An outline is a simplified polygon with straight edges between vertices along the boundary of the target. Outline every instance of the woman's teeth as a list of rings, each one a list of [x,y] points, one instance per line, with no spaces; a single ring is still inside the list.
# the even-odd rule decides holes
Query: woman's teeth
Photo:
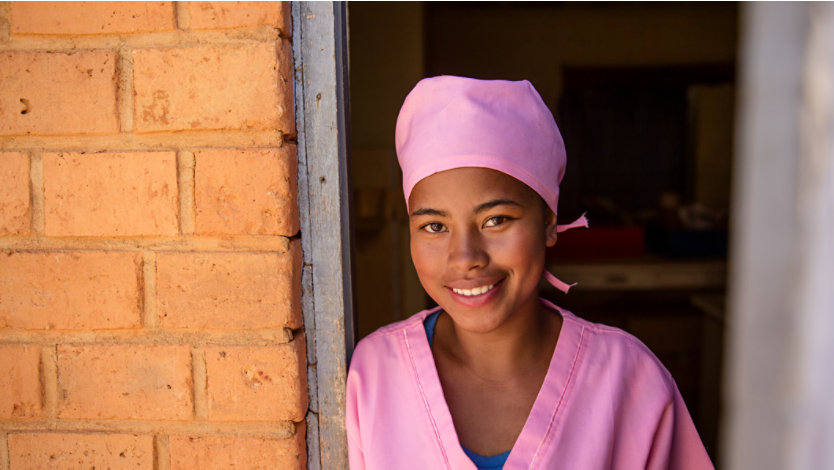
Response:
[[[493,288],[496,285],[494,284],[491,285],[478,287],[471,289],[462,289],[452,288],[453,292],[460,295],[467,296],[474,296],[481,295],[487,292]]]

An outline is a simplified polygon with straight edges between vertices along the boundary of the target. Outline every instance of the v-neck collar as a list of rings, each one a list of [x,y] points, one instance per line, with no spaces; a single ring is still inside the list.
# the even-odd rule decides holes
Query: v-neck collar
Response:
[[[507,470],[537,469],[539,457],[552,442],[553,431],[559,424],[559,412],[564,403],[580,355],[582,339],[584,329],[571,314],[542,299],[543,304],[563,317],[562,325],[548,370],[533,406],[503,468]],[[475,465],[463,451],[444,395],[434,359],[426,335],[423,320],[437,309],[427,311],[404,330],[404,334],[424,404],[445,460],[451,469],[476,469]]]

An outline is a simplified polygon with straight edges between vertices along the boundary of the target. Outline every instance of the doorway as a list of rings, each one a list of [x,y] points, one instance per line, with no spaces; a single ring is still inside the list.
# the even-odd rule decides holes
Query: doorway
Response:
[[[562,129],[568,153],[568,165],[559,217],[568,221],[588,210],[592,229],[565,233],[547,260],[554,273],[568,282],[580,282],[568,296],[545,290],[545,296],[582,317],[621,327],[645,341],[673,373],[712,458],[717,459],[719,402],[726,284],[727,224],[729,212],[738,13],[736,4],[414,3],[349,3],[350,40],[351,164],[354,206],[357,325],[358,338],[432,305],[420,286],[410,261],[406,212],[394,147],[394,124],[403,98],[421,77],[446,74],[484,78],[529,79],[539,91]]]

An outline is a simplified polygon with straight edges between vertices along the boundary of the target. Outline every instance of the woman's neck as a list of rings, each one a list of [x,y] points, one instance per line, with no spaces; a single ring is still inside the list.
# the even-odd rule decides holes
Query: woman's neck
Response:
[[[549,363],[561,328],[562,320],[561,316],[550,311],[536,298],[529,312],[518,312],[497,328],[487,333],[475,333],[457,328],[448,314],[443,314],[439,317],[435,331],[435,350],[486,381],[501,381],[541,369],[542,362]]]

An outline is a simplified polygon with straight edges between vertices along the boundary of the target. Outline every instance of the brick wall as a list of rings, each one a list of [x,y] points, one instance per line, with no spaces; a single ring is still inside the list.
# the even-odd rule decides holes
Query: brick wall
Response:
[[[300,251],[298,219],[289,4],[233,2],[153,3],[5,3],[0,3],[0,470],[86,468],[208,469],[213,468],[305,468],[304,421],[307,405],[305,349],[300,307]]]

